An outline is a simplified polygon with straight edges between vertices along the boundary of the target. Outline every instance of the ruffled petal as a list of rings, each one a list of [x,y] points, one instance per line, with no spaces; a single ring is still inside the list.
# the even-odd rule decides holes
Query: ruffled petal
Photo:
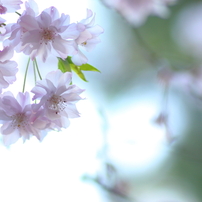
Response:
[[[10,60],[13,56],[14,53],[13,48],[12,48],[8,46],[6,47],[1,51],[0,52],[0,60],[1,62],[5,62],[6,60]]]
[[[77,54],[73,55],[71,59],[74,64],[78,66],[81,66],[82,64],[86,64],[88,61],[87,57],[79,50]]]

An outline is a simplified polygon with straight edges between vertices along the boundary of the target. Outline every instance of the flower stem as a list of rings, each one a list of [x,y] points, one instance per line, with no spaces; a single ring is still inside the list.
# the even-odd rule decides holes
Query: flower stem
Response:
[[[36,74],[36,69],[34,61],[33,62],[33,66],[34,76],[34,80],[36,86],[36,79],[37,81]]]
[[[40,73],[36,59],[34,61],[37,72],[40,79],[41,81],[42,79],[42,77]]]
[[[27,64],[24,77],[23,88],[22,92],[23,92],[24,94],[26,81],[28,69],[30,61],[30,59],[29,57]]]
[[[34,78],[34,82],[36,86],[37,77],[36,74],[36,66],[34,61],[33,60],[33,64]],[[34,102],[35,102],[36,105],[36,98]]]
[[[22,15],[18,12],[16,11],[15,11],[16,14],[20,16]]]

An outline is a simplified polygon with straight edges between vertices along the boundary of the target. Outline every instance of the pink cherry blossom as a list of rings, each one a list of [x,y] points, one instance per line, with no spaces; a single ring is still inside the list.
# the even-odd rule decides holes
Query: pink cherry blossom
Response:
[[[16,80],[16,74],[18,70],[17,67],[17,63],[14,61],[10,61],[10,57],[11,59],[13,55],[13,51],[11,47],[6,47],[1,51],[0,52],[0,92],[2,92],[2,89],[5,88],[6,88]]]
[[[9,44],[11,44],[7,39],[9,38],[12,32],[12,26],[15,24],[11,23],[9,24],[3,25],[1,26],[5,26],[1,29],[3,29],[3,32],[0,33],[0,41],[4,42],[3,43],[3,46],[12,46]]]
[[[4,13],[14,12],[19,9],[20,9],[20,4],[24,3],[23,2],[19,0],[1,0],[0,3],[0,14],[6,14]]]
[[[4,33],[5,34],[1,33],[0,38],[3,42],[4,46],[13,46],[17,52],[21,52],[23,48],[21,39],[23,35],[27,30],[26,30],[19,25],[19,24],[21,17],[25,15],[25,16],[29,15],[30,16],[36,17],[38,13],[38,8],[36,3],[34,0],[30,0],[27,2],[25,2],[25,9],[21,15],[22,16],[18,19],[17,23],[11,23],[6,25],[5,28],[6,32]]]
[[[11,31],[12,33],[11,27],[12,27],[14,23],[7,23],[6,20],[0,17],[0,41],[3,42],[3,46],[9,46],[10,43],[6,42],[6,40],[9,36],[10,38]]]
[[[185,95],[192,101],[193,101],[194,105],[200,108],[202,107],[202,101],[201,103],[202,97],[202,67],[200,66],[196,66],[189,69],[183,69],[179,71],[172,70],[171,68],[167,68],[163,69],[160,70],[158,75],[160,80],[161,81],[168,86],[168,85],[172,88],[173,88],[177,89],[186,94]]]
[[[78,24],[79,28],[81,28],[85,27],[86,28],[82,31],[81,32],[79,36],[75,41],[76,41],[77,45],[84,49],[86,51],[90,51],[100,42],[99,35],[103,33],[105,31],[98,25],[96,25],[94,24],[95,20],[95,15],[93,15],[93,12],[89,9],[87,9],[87,15],[86,19],[81,20]],[[84,54],[79,50],[76,54],[72,56],[72,60],[75,64],[79,66],[88,62],[88,60]]]
[[[94,23],[95,16],[91,10],[87,9],[87,17],[79,22],[74,23],[70,23],[70,16],[63,13],[61,15],[57,9],[53,6],[38,13],[38,6],[34,0],[25,0],[24,5],[25,9],[19,13],[15,11],[21,8],[22,1],[18,0],[0,0],[0,15],[11,12],[15,12],[16,17],[12,23],[7,22],[6,20],[0,17],[0,38],[3,48],[0,52],[0,132],[2,135],[3,143],[8,146],[21,139],[25,141],[34,136],[40,141],[47,135],[49,131],[54,130],[60,131],[64,128],[68,127],[70,123],[70,118],[76,118],[80,116],[76,103],[81,99],[80,94],[84,91],[75,85],[72,85],[72,73],[68,72],[63,73],[60,70],[52,71],[43,80],[41,74],[41,66],[37,64],[36,58],[40,57],[44,63],[50,54],[61,59],[66,60],[68,56],[72,57],[77,65],[86,63],[87,59],[79,49],[82,48],[87,51],[91,51],[100,41],[99,36],[104,30]],[[16,97],[9,91],[5,92],[5,88],[9,87],[16,79],[17,68],[18,64],[12,60],[14,53],[23,53],[29,57],[26,67],[23,84],[23,92],[19,92]],[[29,92],[24,92],[30,71],[30,59],[34,60],[32,66],[34,70],[33,80],[36,81],[37,75],[40,79],[31,91],[34,95],[31,103]]]
[[[22,51],[29,56],[33,60],[38,56],[40,56],[44,62],[45,62],[49,54],[50,53],[57,57],[64,59],[68,56],[77,53],[76,47],[76,43],[74,41],[79,35],[79,31],[75,23],[70,24],[70,19],[69,15],[62,14],[60,17],[58,11],[55,7],[50,7],[42,12],[40,15],[36,16],[26,13],[19,18],[18,24],[14,25],[13,29],[13,33],[10,38],[12,46],[15,46],[18,52]]]
[[[37,85],[33,88],[31,92],[35,94],[33,98],[33,100],[41,99],[40,100],[39,104],[38,102],[38,107],[36,107],[36,111],[40,106],[44,107],[45,114],[47,118],[53,121],[57,125],[61,127],[68,127],[69,123],[69,118],[74,118],[79,117],[79,113],[75,105],[76,102],[82,99],[82,98],[78,95],[84,91],[75,85],[70,85],[71,80],[73,75],[69,72],[63,73],[59,70],[56,71],[49,72],[45,79],[42,80],[37,82]]]
[[[149,15],[156,15],[162,17],[167,17],[169,13],[169,11],[167,7],[167,5],[172,4],[177,1],[175,0],[103,0],[104,3],[111,8],[112,8],[118,11],[127,21],[135,26],[139,26],[143,24],[146,20]]]
[[[39,14],[39,10],[38,5],[34,0],[28,0],[28,2],[25,2],[25,11],[22,13],[26,13],[33,16],[37,16]]]
[[[41,140],[41,136],[44,136],[43,132],[41,132],[49,126],[49,122],[41,115],[43,115],[43,111],[39,109],[37,112],[33,112],[32,107],[30,103],[30,97],[28,92],[24,93],[18,93],[17,97],[15,98],[11,92],[7,92],[3,94],[2,94],[0,98],[0,123],[3,124],[0,129],[3,136],[3,141],[5,145],[9,145],[15,143],[18,139],[22,137],[24,141],[28,139],[33,135],[37,137],[40,141]]]

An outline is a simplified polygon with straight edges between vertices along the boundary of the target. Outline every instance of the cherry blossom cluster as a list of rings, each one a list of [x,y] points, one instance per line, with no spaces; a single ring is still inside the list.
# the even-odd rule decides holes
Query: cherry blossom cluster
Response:
[[[135,26],[140,26],[146,22],[147,17],[151,15],[155,15],[163,18],[168,16],[169,12],[167,6],[170,5],[174,4],[177,0],[103,0],[104,3],[111,8],[115,9],[116,10],[130,23]]]
[[[82,99],[79,95],[84,91],[72,83],[72,72],[68,69],[61,69],[56,63],[56,70],[48,73],[46,77],[42,78],[37,62],[38,58],[45,63],[49,56],[57,57],[64,67],[70,60],[73,67],[79,68],[87,64],[88,60],[81,50],[90,51],[100,42],[99,35],[104,32],[101,27],[95,24],[95,14],[89,9],[87,9],[87,18],[75,23],[70,23],[70,16],[63,13],[60,15],[59,11],[54,7],[47,8],[41,12],[38,11],[37,3],[33,0],[29,0],[24,3],[19,0],[0,0],[0,39],[3,47],[0,53],[0,120],[1,126],[0,131],[2,135],[4,144],[9,145],[14,143],[21,137],[24,141],[34,136],[41,141],[49,131],[54,130],[58,131],[69,126],[69,118],[75,118],[80,116],[75,103]],[[28,58],[27,72],[30,60],[32,60],[35,68],[35,74],[37,71],[40,81],[35,81],[35,85],[30,92],[24,92],[24,85],[23,91],[14,96],[12,92],[7,91],[8,86],[16,81],[16,75],[18,71],[18,63],[12,60],[14,53],[24,53]],[[16,13],[16,18],[14,23],[8,23],[4,17],[7,13]],[[17,11],[22,8],[22,4],[25,8],[21,14]],[[25,71],[25,77],[27,76]]]

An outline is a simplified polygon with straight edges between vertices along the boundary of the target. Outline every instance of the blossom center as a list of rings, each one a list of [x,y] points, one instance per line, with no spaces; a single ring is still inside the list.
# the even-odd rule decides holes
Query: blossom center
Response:
[[[16,114],[12,116],[10,117],[12,117],[12,121],[11,126],[15,128],[24,128],[27,124],[28,126],[28,123],[26,115],[23,113],[20,113]]]
[[[81,42],[81,46],[86,46],[87,45],[87,41],[86,41],[82,43]]]
[[[46,44],[49,40],[50,41],[54,40],[55,34],[55,32],[47,28],[48,29],[44,29],[42,32],[42,38],[44,42],[45,40]]]
[[[48,108],[55,111],[56,115],[57,114],[65,109],[67,105],[66,102],[66,101],[62,96],[54,95],[49,99],[47,100],[49,103]]]
[[[0,4],[0,14],[5,14],[7,10],[8,9]]]

